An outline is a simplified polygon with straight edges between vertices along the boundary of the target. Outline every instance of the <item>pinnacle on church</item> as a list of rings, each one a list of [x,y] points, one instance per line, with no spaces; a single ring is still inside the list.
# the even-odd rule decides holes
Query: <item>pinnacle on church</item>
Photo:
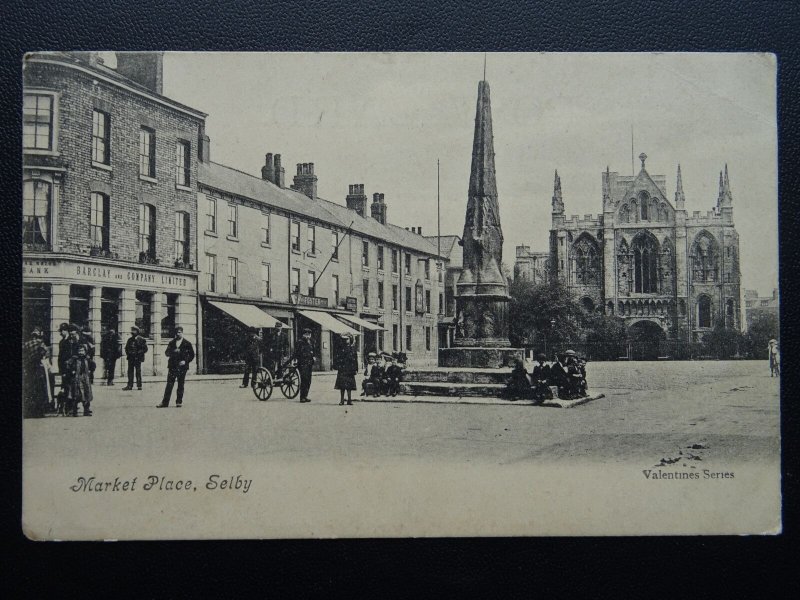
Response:
[[[556,168],[555,172],[554,181],[554,195],[556,195],[560,196],[561,192],[561,182]]]
[[[557,170],[555,170],[554,181],[554,190],[552,200],[552,213],[563,213],[564,209],[562,198],[561,182]]]
[[[721,197],[722,203],[726,206],[732,206],[732,195],[729,180],[727,163],[726,162],[724,169],[723,186],[721,192]]]
[[[677,171],[677,180],[676,185],[675,200],[676,208],[681,209],[684,207],[685,198],[684,193],[682,186],[682,177],[680,164],[678,164]]]

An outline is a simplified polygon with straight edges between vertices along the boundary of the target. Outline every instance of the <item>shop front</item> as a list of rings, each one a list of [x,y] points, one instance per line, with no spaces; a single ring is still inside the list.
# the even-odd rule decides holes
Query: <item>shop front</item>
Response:
[[[302,330],[306,328],[310,329],[312,333],[312,342],[314,346],[317,360],[315,362],[314,370],[331,370],[335,365],[334,359],[342,344],[341,334],[351,334],[358,340],[359,332],[334,316],[334,313],[316,310],[297,309],[298,318],[297,323],[298,335],[302,335]]]
[[[61,323],[72,323],[82,327],[88,326],[95,338],[98,369],[102,372],[104,365],[99,353],[99,346],[104,332],[112,328],[118,332],[124,344],[132,326],[137,325],[148,342],[149,350],[143,365],[143,374],[156,375],[165,373],[167,360],[164,352],[176,325],[181,325],[187,338],[194,341],[197,333],[197,277],[195,271],[147,265],[133,265],[109,259],[64,255],[45,254],[23,256],[23,324],[25,336],[35,325],[43,329],[47,344],[52,345],[53,361],[57,365],[59,335],[58,328]],[[119,376],[126,374],[127,366],[124,356],[118,363]]]

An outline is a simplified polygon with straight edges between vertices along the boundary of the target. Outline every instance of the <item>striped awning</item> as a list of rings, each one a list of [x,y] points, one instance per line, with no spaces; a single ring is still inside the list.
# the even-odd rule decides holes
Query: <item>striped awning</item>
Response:
[[[221,310],[248,327],[257,328],[271,328],[276,326],[279,321],[261,309],[251,304],[245,304],[214,301],[209,300],[209,304]]]
[[[377,324],[360,318],[352,315],[346,315],[338,314],[337,317],[348,322],[357,326],[363,327],[364,329],[372,331],[385,330],[384,327]]]
[[[318,323],[323,329],[329,330],[337,334],[344,334],[359,335],[359,332],[346,325],[334,317],[329,313],[320,311],[306,310],[298,310],[299,314]]]

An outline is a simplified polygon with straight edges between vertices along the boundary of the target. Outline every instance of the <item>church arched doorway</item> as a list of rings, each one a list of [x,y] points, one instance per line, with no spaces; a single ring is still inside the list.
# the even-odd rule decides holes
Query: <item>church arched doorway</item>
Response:
[[[666,339],[666,335],[663,329],[657,324],[651,321],[645,320],[637,322],[630,326],[628,332],[629,360],[657,360],[662,354],[661,349]]]

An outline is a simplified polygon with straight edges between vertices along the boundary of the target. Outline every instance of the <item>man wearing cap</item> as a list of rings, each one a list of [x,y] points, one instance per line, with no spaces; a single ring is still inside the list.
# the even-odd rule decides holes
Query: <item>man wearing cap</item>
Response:
[[[252,329],[245,343],[245,368],[240,388],[244,388],[248,387],[251,374],[255,382],[256,373],[260,365],[261,350],[263,342],[260,332],[256,329]]]
[[[566,354],[560,353],[556,355],[556,360],[552,365],[550,369],[550,380],[549,385],[558,387],[558,394],[560,398],[565,398],[568,393],[567,388],[568,380],[566,368]]]
[[[282,363],[289,353],[287,336],[285,335],[282,322],[278,321],[273,329],[267,331],[267,335],[264,336],[263,343],[265,366],[270,369],[274,377],[281,377],[281,367]]]
[[[551,370],[550,366],[546,364],[546,354],[540,353],[536,357],[537,363],[532,370],[531,377],[533,392],[533,399],[540,401],[547,399],[552,398],[552,393],[549,387],[549,382],[551,375]]]
[[[128,362],[128,385],[122,389],[128,391],[133,389],[134,375],[136,379],[137,389],[141,391],[142,387],[141,365],[144,359],[144,356],[148,350],[147,343],[144,337],[140,336],[140,329],[135,325],[131,327],[131,337],[126,341],[125,351]]]
[[[391,396],[396,396],[399,391],[399,385],[403,369],[394,362],[394,356],[387,354],[385,359],[387,363],[387,366],[385,371],[386,381],[386,387],[385,394]]]
[[[82,327],[80,337],[81,344],[86,347],[86,355],[89,365],[90,365],[89,376],[90,383],[93,384],[94,380],[94,372],[96,368],[96,364],[94,360],[95,354],[95,341],[88,324]]]
[[[176,407],[181,407],[183,402],[185,376],[189,369],[189,365],[195,357],[195,353],[192,344],[188,340],[183,337],[183,328],[179,325],[175,330],[175,336],[168,344],[165,353],[168,358],[168,374],[166,386],[162,402],[157,407],[168,407],[171,397],[173,386],[177,379]]]
[[[295,352],[292,358],[297,361],[297,365],[300,375],[300,402],[310,402],[308,395],[311,386],[312,370],[315,360],[314,349],[311,342],[312,332],[307,328],[303,330],[302,337],[298,342]]]
[[[359,370],[357,353],[352,334],[344,333],[342,337],[344,344],[336,358],[336,364],[337,376],[334,388],[340,391],[340,405],[345,405],[345,391],[347,395],[347,405],[352,405],[352,390],[357,389],[355,377]]]

